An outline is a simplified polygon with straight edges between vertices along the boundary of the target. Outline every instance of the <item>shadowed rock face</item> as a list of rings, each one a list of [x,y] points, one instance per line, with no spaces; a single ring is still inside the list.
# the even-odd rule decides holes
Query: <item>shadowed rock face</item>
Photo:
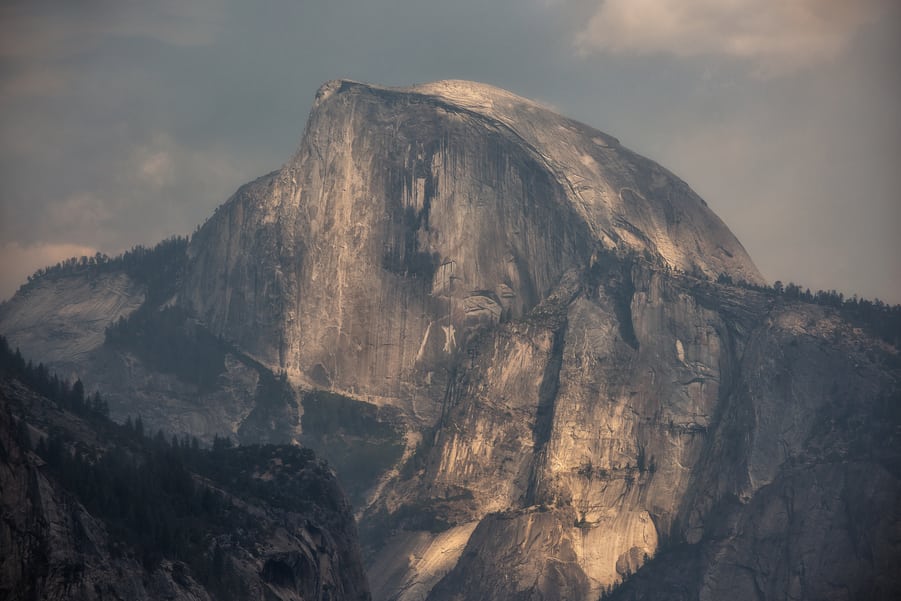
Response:
[[[366,412],[405,430],[407,447],[398,465],[381,475],[358,514],[376,600],[594,599],[614,584],[621,598],[891,598],[898,593],[901,468],[898,351],[848,323],[831,309],[784,300],[743,287],[713,283],[719,275],[756,284],[763,280],[737,240],[684,182],[600,132],[489,85],[450,81],[397,90],[337,80],[320,88],[298,153],[286,166],[241,188],[192,238],[175,304],[230,345],[218,387],[191,401],[190,392],[129,354],[128,368],[145,379],[132,389],[159,425],[206,428],[230,424],[234,432],[262,432],[277,425],[297,435],[297,406],[280,401],[265,411],[247,394],[282,369],[295,387],[324,389],[373,403]],[[0,314],[0,325],[25,322],[19,298]],[[273,562],[266,573],[285,582],[293,559]],[[337,449],[353,447],[340,429],[321,435]],[[16,329],[16,343],[41,324]],[[85,373],[105,373],[94,358]]]
[[[248,467],[249,455],[254,480],[277,479],[283,486],[304,488],[308,494],[285,503],[259,493],[252,494],[235,484],[185,472],[196,495],[181,494],[181,500],[208,498],[192,510],[180,506],[177,515],[147,512],[139,544],[129,520],[103,506],[127,505],[141,489],[134,476],[138,469],[111,483],[81,467],[81,471],[95,489],[109,492],[102,503],[83,503],[83,491],[40,454],[46,439],[61,441],[61,453],[92,458],[95,465],[120,463],[138,466],[146,462],[155,442],[123,434],[103,419],[76,415],[38,394],[4,369],[0,374],[0,597],[13,601],[45,600],[94,601],[105,599],[200,601],[247,599],[274,601],[370,601],[370,597],[350,507],[330,471],[313,458],[290,472],[282,469],[282,457],[296,458],[295,448],[278,447],[235,450],[231,457],[210,457],[207,463],[234,461],[231,477]],[[180,533],[190,519],[204,526],[193,530],[192,551],[159,550],[161,538],[146,534],[160,528],[158,520],[168,520]],[[226,508],[217,513],[230,519],[227,530],[213,519],[216,504]],[[131,505],[131,512],[148,509]],[[158,549],[154,559],[148,548]]]

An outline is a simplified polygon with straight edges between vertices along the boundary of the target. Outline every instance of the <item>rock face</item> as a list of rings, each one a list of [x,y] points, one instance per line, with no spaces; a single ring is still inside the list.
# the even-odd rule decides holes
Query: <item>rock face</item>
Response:
[[[168,328],[163,335],[171,337],[161,354],[193,342],[190,354],[218,357],[221,368],[213,386],[185,380],[171,370],[162,368],[153,353],[148,352],[146,336],[136,336],[128,343],[109,344],[105,329],[123,319],[133,319],[145,309],[144,314],[158,314],[159,305],[149,298],[147,285],[120,267],[108,267],[84,269],[77,273],[48,275],[31,282],[0,307],[1,330],[25,356],[40,361],[62,377],[74,380],[81,376],[91,389],[101,389],[110,405],[112,417],[120,421],[141,415],[152,431],[162,428],[169,432],[195,435],[209,443],[216,434],[229,435],[246,442],[286,442],[295,439],[298,419],[296,403],[286,415],[278,415],[278,426],[261,428],[259,422],[268,420],[273,412],[264,398],[265,383],[273,378],[272,372],[231,345],[214,343],[196,344],[196,332],[203,329],[192,319],[187,319],[177,329]],[[175,278],[164,287],[175,290],[181,279]],[[146,329],[160,327],[159,323],[151,321]]]
[[[39,357],[41,361],[52,364],[63,376],[79,369],[87,355],[102,345],[106,326],[136,310],[145,301],[145,294],[140,285],[123,272],[108,274],[86,273],[80,277],[52,279],[43,278],[24,288],[0,310],[4,335],[17,342],[26,356]]]
[[[325,601],[370,599],[352,517],[340,489],[328,473],[309,466],[286,477],[319,492],[316,506],[298,498],[293,510],[269,505],[258,499],[248,501],[243,492],[197,476],[197,485],[217,492],[233,525],[231,535],[219,536],[209,531],[199,544],[208,546],[212,575],[198,576],[198,568],[205,564],[166,556],[149,563],[146,550],[142,561],[123,538],[123,524],[90,514],[78,497],[32,448],[31,441],[51,435],[65,441],[63,453],[132,453],[140,464],[141,443],[111,439],[108,428],[67,412],[4,373],[0,382],[0,512],[0,541],[3,551],[0,561],[0,596],[7,600],[173,599],[178,600],[247,599]],[[111,495],[120,500],[131,483],[120,480]]]
[[[688,187],[659,166],[622,148],[615,139],[499,89],[467,82],[446,82],[409,89],[388,89],[349,82],[330,82],[320,89],[298,154],[281,170],[244,187],[211,218],[192,241],[183,299],[215,332],[234,340],[255,356],[311,384],[393,401],[431,422],[446,385],[446,373],[473,334],[502,320],[521,318],[550,292],[564,271],[587,264],[596,248],[619,248],[649,255],[673,268],[715,276],[725,272],[757,283],[761,277],[736,239]]]
[[[649,574],[660,573],[670,557],[688,554],[699,567],[683,598],[688,599],[758,598],[892,598],[901,585],[896,575],[901,549],[894,534],[899,526],[899,438],[901,415],[897,350],[879,343],[822,307],[778,303],[760,293],[703,283],[650,270],[640,263],[602,261],[578,278],[564,278],[556,292],[524,319],[504,324],[477,347],[475,361],[458,375],[430,447],[423,450],[422,469],[374,507],[403,518],[413,506],[420,522],[396,518],[404,527],[437,530],[478,523],[465,548],[440,550],[460,557],[453,569],[417,561],[394,564],[383,557],[419,556],[422,541],[403,534],[391,538],[374,571],[383,576],[372,581],[377,598],[420,599],[596,599],[605,589],[637,572],[633,586],[643,585],[637,598],[672,598],[674,567],[661,580],[645,574],[641,565],[662,552]],[[426,597],[411,585],[441,578]],[[420,516],[437,514],[447,521],[437,527]]]
[[[303,408],[261,409],[259,381],[281,372],[298,389],[328,389],[317,409],[318,423],[329,423],[322,406],[339,395],[373,403],[367,413],[392,425],[369,446],[395,458],[394,427],[405,427],[406,448],[397,464],[380,475],[358,514],[375,599],[398,600],[596,599],[614,586],[620,598],[892,598],[900,592],[901,376],[898,351],[830,308],[797,302],[729,281],[762,284],[762,278],[735,237],[683,181],[604,134],[492,86],[450,81],[397,90],[339,80],[320,88],[298,153],[285,167],[243,187],[193,235],[171,304],[226,344],[229,361],[202,402],[173,413],[174,400],[158,405],[153,422],[181,431],[214,423],[258,436]],[[0,330],[25,321],[18,297],[0,312]],[[162,378],[145,360],[126,354],[147,378],[136,393]],[[32,331],[52,340],[37,319],[11,336],[20,345]],[[317,433],[332,449],[346,449],[349,434]],[[187,399],[188,389],[157,396]],[[102,373],[95,358],[84,373]],[[169,392],[184,385],[169,376]],[[104,387],[126,383],[107,376]]]
[[[462,490],[473,491],[459,522],[483,516],[458,564],[433,591],[429,599],[522,598],[596,598],[601,589],[634,573],[644,595],[623,598],[671,598],[671,581],[642,576],[641,564],[663,549],[695,554],[701,567],[683,598],[890,598],[898,592],[899,528],[898,371],[885,372],[887,363],[897,365],[897,350],[885,350],[829,313],[813,306],[761,307],[755,319],[731,313],[727,304],[715,311],[703,307],[711,299],[632,268],[636,288],[631,306],[637,346],[629,347],[615,322],[605,328],[603,293],[587,289],[570,302],[558,330],[519,330],[505,349],[530,345],[543,351],[528,374],[554,374],[553,347],[561,356],[557,383],[538,378],[497,392],[491,384],[506,379],[489,375],[512,363],[496,361],[502,350],[470,375],[468,389],[449,413],[415,489],[425,507]],[[580,581],[574,574],[587,576],[588,596],[567,589]],[[541,390],[557,386],[553,401],[543,408]],[[488,578],[485,567],[515,579],[515,583]],[[514,418],[524,398],[528,399],[527,420]],[[753,297],[741,309],[755,308]],[[672,552],[657,562],[665,567]]]

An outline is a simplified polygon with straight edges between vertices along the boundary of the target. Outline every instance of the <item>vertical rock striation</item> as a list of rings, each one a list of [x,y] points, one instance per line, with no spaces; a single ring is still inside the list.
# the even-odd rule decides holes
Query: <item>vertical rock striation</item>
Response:
[[[641,252],[674,268],[714,276],[724,273],[758,283],[760,276],[735,238],[686,185],[660,167],[622,148],[613,138],[501,90],[467,82],[446,82],[407,89],[389,89],[337,80],[320,88],[298,154],[281,170],[244,187],[209,220],[192,241],[183,298],[215,332],[234,340],[260,359],[307,383],[397,403],[428,421],[437,416],[435,400],[443,395],[447,372],[473,332],[511,318],[519,318],[546,297],[565,270],[586,264],[597,246]]]
[[[500,89],[469,82],[445,81],[404,89],[335,80],[319,89],[299,150],[284,167],[243,187],[194,234],[173,304],[228,348],[216,390],[205,391],[197,408],[168,401],[154,405],[159,424],[230,425],[233,431],[261,437],[278,421],[296,435],[296,408],[281,395],[268,410],[245,392],[272,381],[370,402],[365,412],[405,430],[406,446],[399,464],[381,474],[358,512],[375,598],[397,600],[595,599],[615,586],[619,598],[891,598],[898,593],[901,471],[898,350],[843,319],[837,310],[783,299],[737,283],[760,284],[763,280],[736,238],[687,185],[662,167],[623,148],[616,139]],[[0,326],[27,322],[16,298],[0,315]],[[16,336],[47,333],[34,318]],[[158,382],[151,367],[135,362],[147,383]],[[340,449],[342,433],[319,433]],[[397,451],[391,437],[371,447]],[[183,400],[189,393],[171,385],[168,394]],[[324,424],[329,410],[316,405]]]
[[[599,262],[576,282],[565,277],[556,293],[522,320],[503,325],[481,347],[476,359],[457,379],[463,391],[453,397],[420,470],[380,502],[402,528],[436,532],[478,523],[465,547],[443,549],[458,558],[453,568],[418,562],[399,565],[396,577],[373,582],[376,598],[425,599],[597,598],[602,592],[632,577],[616,594],[628,599],[672,598],[892,598],[901,588],[898,572],[899,469],[901,465],[898,352],[846,323],[833,310],[809,305],[775,303],[763,294],[661,273],[628,261]],[[405,532],[390,538],[382,556],[406,557],[413,539]],[[409,594],[405,584],[440,578],[429,595]],[[374,564],[380,573],[390,573],[391,563],[380,557]],[[411,509],[421,518],[439,514],[447,523],[409,518]],[[626,291],[632,295],[627,305],[616,310]],[[621,324],[617,315],[629,315],[630,324]]]

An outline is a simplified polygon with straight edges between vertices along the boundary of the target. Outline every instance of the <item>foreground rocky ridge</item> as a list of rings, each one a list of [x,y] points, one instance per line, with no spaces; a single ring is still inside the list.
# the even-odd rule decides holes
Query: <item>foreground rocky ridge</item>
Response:
[[[737,240],[683,181],[604,134],[504,91],[471,82],[439,82],[407,89],[389,89],[352,82],[329,82],[319,91],[299,152],[285,167],[241,188],[193,237],[166,294],[143,315],[128,302],[118,312],[145,326],[122,328],[141,335],[73,352],[28,306],[66,307],[66,290],[79,296],[78,307],[108,306],[111,286],[86,287],[84,275],[39,280],[0,310],[0,328],[29,353],[64,364],[108,393],[116,416],[140,413],[155,427],[203,435],[227,432],[242,440],[317,440],[347,472],[371,459],[351,452],[358,446],[386,458],[357,508],[375,599],[595,599],[613,587],[622,598],[892,598],[898,591],[901,394],[898,349],[836,311],[730,282],[760,283],[761,277]],[[172,323],[178,339],[214,358],[211,385],[185,382],[185,374],[162,370],[140,342]],[[293,385],[297,399],[287,399],[280,382]],[[86,311],[101,324],[101,311]]]
[[[175,493],[186,503],[202,499],[202,506],[181,508],[185,515],[152,512],[137,518],[112,517],[126,512],[121,506],[108,515],[89,511],[79,491],[66,484],[68,474],[59,472],[59,462],[93,479],[88,488],[108,487],[108,497],[93,501],[97,506],[138,501],[132,511],[145,512],[127,480],[104,481],[104,467],[123,459],[137,470],[155,461],[154,454],[179,452],[177,446],[165,451],[167,442],[136,437],[96,415],[78,416],[45,399],[6,371],[0,381],[0,544],[0,595],[5,599],[150,599],[219,600],[234,599],[364,601],[370,598],[360,556],[352,515],[333,477],[314,461],[284,474],[293,455],[276,447],[240,449],[227,452],[190,451],[200,460],[227,462],[228,476],[214,479],[196,474]],[[260,472],[249,478],[276,478],[290,489],[309,491],[286,506],[252,495],[233,483],[241,481],[239,460],[255,454],[265,458],[251,468]],[[176,530],[166,536],[157,532],[167,524],[155,522],[161,517],[176,521]],[[166,468],[179,473],[180,462],[174,461]],[[190,538],[175,545],[171,536]]]

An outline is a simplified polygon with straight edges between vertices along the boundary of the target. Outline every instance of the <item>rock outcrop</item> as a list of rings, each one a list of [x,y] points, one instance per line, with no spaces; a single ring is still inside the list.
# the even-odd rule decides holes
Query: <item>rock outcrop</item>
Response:
[[[53,365],[60,374],[67,376],[80,370],[91,353],[103,345],[105,328],[110,324],[138,309],[145,302],[145,294],[142,286],[123,272],[107,273],[92,273],[87,271],[76,277],[52,278],[48,277],[40,278],[22,289],[0,309],[4,335],[17,342],[27,356],[40,357],[40,361]]]
[[[189,386],[176,374],[162,374],[139,346],[116,348],[98,342],[79,372],[88,383],[116,390],[131,385],[135,402],[121,395],[119,415],[138,412],[170,430],[244,433],[246,441],[278,433],[283,439],[313,437],[345,467],[357,461],[348,450],[358,443],[396,464],[378,475],[357,511],[376,600],[595,599],[607,593],[625,598],[892,598],[900,592],[901,380],[898,350],[836,309],[787,299],[760,288],[762,278],[735,237],[683,181],[599,131],[491,86],[453,81],[399,89],[336,80],[319,89],[298,153],[283,168],[242,187],[192,237],[172,292],[160,306],[184,312],[179,331],[191,345],[210,338],[215,386]],[[23,294],[0,310],[0,324],[19,345],[56,338],[37,319],[26,321]],[[274,380],[304,391],[318,389],[315,433],[303,432],[304,405],[267,392]],[[353,427],[322,430],[338,418],[354,420]],[[125,362],[139,380],[107,366]],[[39,294],[56,299],[49,284]]]
[[[668,558],[689,555],[697,568],[684,599],[753,598],[810,598],[892,598],[901,584],[896,574],[901,551],[897,538],[901,447],[898,352],[848,324],[833,310],[801,303],[784,303],[760,293],[661,273],[619,260],[598,264],[578,279],[565,277],[558,290],[524,319],[505,324],[475,347],[475,361],[460,371],[419,471],[371,507],[373,521],[381,511],[420,536],[394,535],[375,561],[373,585],[376,598],[421,599],[593,598],[633,575],[643,598],[670,598],[673,578],[656,580],[641,567],[661,552],[650,573],[684,574],[667,567]],[[440,546],[442,535],[478,523],[466,546],[431,548],[422,536]],[[444,564],[417,560],[440,551]],[[438,581],[426,596],[414,584]],[[417,557],[392,563],[387,557]]]
[[[191,241],[183,299],[214,332],[235,341],[265,363],[276,365],[307,384],[397,403],[427,421],[435,421],[437,401],[445,394],[446,375],[473,334],[504,320],[520,318],[547,296],[567,269],[585,266],[597,248],[619,249],[646,255],[674,269],[716,277],[721,273],[759,283],[758,272],[735,237],[685,184],[657,165],[624,149],[615,139],[499,89],[468,82],[445,82],[407,89],[390,89],[337,80],[320,88],[299,152],[284,168],[244,187],[215,214]]]

